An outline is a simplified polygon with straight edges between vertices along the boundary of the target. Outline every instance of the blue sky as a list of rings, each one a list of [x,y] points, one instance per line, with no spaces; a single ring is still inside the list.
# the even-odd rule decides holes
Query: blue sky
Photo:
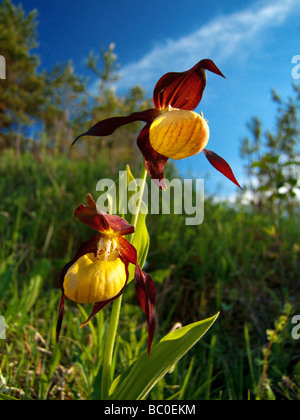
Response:
[[[210,125],[211,137],[208,147],[227,160],[239,180],[243,181],[243,163],[239,157],[240,139],[248,135],[246,124],[253,116],[260,116],[266,129],[272,129],[275,123],[274,118],[276,108],[271,100],[271,89],[275,88],[284,99],[291,93],[293,57],[300,54],[300,0],[294,0],[217,0],[209,2],[201,0],[152,0],[151,5],[149,0],[54,0],[50,2],[42,0],[24,0],[19,2],[27,12],[35,8],[39,11],[39,47],[36,52],[40,55],[43,68],[51,68],[57,63],[72,60],[77,74],[92,76],[83,65],[90,50],[97,51],[114,43],[122,77],[118,85],[120,92],[125,91],[135,84],[139,84],[146,90],[149,97],[157,80],[167,71],[185,71],[201,59],[210,57],[225,75],[227,80],[208,72],[208,82],[203,99],[196,111],[203,112]],[[221,195],[236,193],[236,187],[209,165],[204,156],[201,154],[177,163],[182,174],[205,179],[207,188]],[[90,89],[95,82],[91,79]]]

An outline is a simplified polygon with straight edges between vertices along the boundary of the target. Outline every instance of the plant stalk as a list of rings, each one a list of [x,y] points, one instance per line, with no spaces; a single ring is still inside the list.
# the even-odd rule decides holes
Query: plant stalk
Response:
[[[122,301],[122,296],[114,301],[113,302],[111,315],[105,346],[103,364],[102,378],[101,387],[101,399],[104,400],[108,397],[113,375],[112,368],[113,353],[115,344],[117,330],[119,322],[120,313]],[[138,221],[142,200],[143,195],[145,188],[147,176],[147,172],[145,168],[143,168],[141,179],[142,179],[142,184],[140,190],[140,196],[137,208],[137,211],[135,215],[132,215],[131,224],[136,228]],[[134,236],[134,233],[129,236],[129,242],[132,244]]]

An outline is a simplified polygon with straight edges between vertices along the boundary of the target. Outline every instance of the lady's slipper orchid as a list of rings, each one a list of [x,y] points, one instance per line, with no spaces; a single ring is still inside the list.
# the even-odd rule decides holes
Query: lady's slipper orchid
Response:
[[[152,278],[141,270],[137,263],[137,254],[136,249],[122,236],[134,233],[134,227],[129,224],[122,217],[109,215],[99,211],[92,197],[89,193],[87,199],[87,206],[81,204],[76,210],[74,216],[90,227],[99,232],[91,238],[80,247],[75,256],[63,269],[61,275],[61,282],[62,296],[60,304],[57,326],[56,337],[57,343],[59,338],[64,312],[64,304],[66,297],[77,303],[92,303],[93,307],[90,317],[80,326],[83,327],[101,310],[111,302],[122,295],[127,285],[129,274],[128,267],[130,263],[136,265],[135,276],[135,288],[140,305],[147,317],[148,331],[148,353],[150,353],[155,327],[155,321],[154,306],[156,298],[156,291]]]
[[[212,60],[205,59],[200,61],[188,71],[177,73],[167,73],[158,81],[154,89],[153,96],[154,109],[137,112],[125,117],[114,117],[99,122],[87,131],[76,138],[73,144],[82,136],[108,136],[121,126],[137,121],[142,121],[146,124],[138,136],[137,143],[144,157],[145,166],[151,178],[160,181],[160,186],[165,187],[164,181],[164,167],[169,158],[176,159],[183,159],[197,154],[203,150],[208,161],[219,171],[241,188],[227,162],[212,151],[206,149],[209,137],[209,130],[208,125],[203,116],[193,112],[200,102],[206,85],[206,69],[225,78]]]

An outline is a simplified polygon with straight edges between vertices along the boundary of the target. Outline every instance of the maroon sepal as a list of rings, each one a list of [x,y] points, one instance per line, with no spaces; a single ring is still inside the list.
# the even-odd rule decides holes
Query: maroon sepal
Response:
[[[132,264],[135,265],[137,264],[137,252],[134,246],[127,241],[126,239],[121,236],[120,235],[117,239],[117,246],[120,257],[121,255],[122,260]]]
[[[231,168],[227,162],[222,158],[215,153],[209,150],[205,149],[203,151],[206,157],[213,167],[223,174],[224,175],[235,184],[242,190],[243,190],[236,179]]]
[[[217,67],[212,60],[204,59],[197,63],[194,67],[187,71],[179,73],[175,72],[168,73],[161,77],[154,88],[153,95],[153,101],[155,108],[159,110],[166,109],[169,105],[175,108],[186,110],[194,110],[198,105],[202,98],[206,83],[206,74],[205,70],[208,70],[223,77],[225,77]]]
[[[99,302],[94,304],[92,310],[91,314],[87,320],[85,322],[81,324],[80,328],[84,328],[95,316],[95,315],[99,312],[105,307],[112,301],[115,299],[115,298],[104,302]]]
[[[156,183],[161,189],[166,190],[166,185],[164,179],[164,169],[165,165],[168,160],[168,158],[160,154],[154,150],[150,143],[149,136],[150,124],[147,124],[140,133],[137,140],[137,144],[144,157],[145,167],[150,176]]]
[[[95,303],[93,306],[92,311],[89,317],[85,322],[81,324],[80,328],[84,328],[95,316],[95,315],[107,306],[108,304],[117,299],[123,294],[127,285],[127,282],[126,284],[119,294],[113,298],[109,300],[102,302]]]
[[[95,202],[89,193],[87,196],[87,205],[80,205],[75,211],[74,216],[78,218],[81,222],[98,231],[104,233],[108,232],[112,232],[116,235],[123,235],[132,234],[134,231],[134,227],[129,224],[126,220],[118,216],[113,215],[109,215],[105,213],[100,211],[97,207]]]
[[[136,265],[135,276],[135,288],[137,297],[140,305],[147,318],[148,334],[148,356],[150,353],[151,347],[154,335],[156,322],[155,319],[155,310],[154,310],[156,298],[156,291],[154,283],[152,279],[149,275],[142,271],[138,265]]]
[[[57,324],[56,331],[56,343],[58,343],[62,325],[64,314],[64,302],[66,298],[65,294],[63,292],[61,299],[59,309]]]
[[[144,111],[139,112],[135,112],[129,115],[130,116],[113,117],[99,122],[92,127],[86,132],[80,135],[76,138],[72,144],[73,146],[77,141],[78,139],[84,136],[94,136],[99,137],[111,135],[112,133],[120,127],[137,121],[142,121],[147,123],[151,123],[160,113],[155,109],[149,109]]]

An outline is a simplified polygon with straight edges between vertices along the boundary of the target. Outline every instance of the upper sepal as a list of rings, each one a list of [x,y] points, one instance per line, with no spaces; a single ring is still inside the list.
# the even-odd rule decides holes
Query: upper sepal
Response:
[[[135,288],[137,297],[140,305],[147,318],[148,336],[148,356],[150,353],[151,347],[154,335],[156,322],[155,317],[155,313],[154,309],[156,300],[156,292],[155,285],[152,279],[148,274],[141,270],[137,263],[135,273]]]
[[[129,224],[126,220],[118,216],[113,215],[109,215],[103,212],[98,209],[94,200],[89,193],[87,196],[87,205],[80,205],[75,211],[74,216],[78,218],[81,222],[98,231],[105,234],[113,234],[117,236],[121,236],[131,234],[134,232],[134,227]]]
[[[205,59],[198,62],[194,67],[187,71],[179,73],[174,72],[168,73],[161,77],[154,88],[153,97],[153,102],[156,109],[161,110],[165,109],[169,106],[180,109],[187,110],[194,110],[198,105],[202,98],[206,83],[206,74],[205,70],[208,70],[223,77],[225,77],[217,67],[212,60]]]

